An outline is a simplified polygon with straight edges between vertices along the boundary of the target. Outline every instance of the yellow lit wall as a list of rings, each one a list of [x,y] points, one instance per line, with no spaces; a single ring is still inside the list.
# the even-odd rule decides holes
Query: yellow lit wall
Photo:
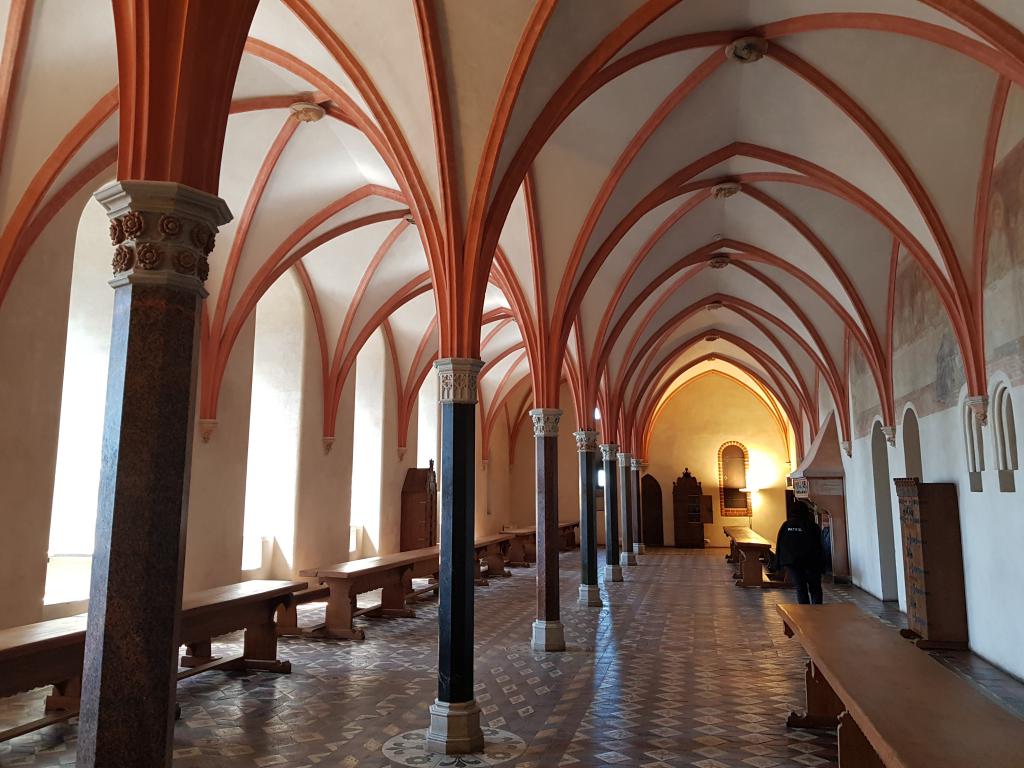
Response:
[[[778,424],[763,401],[736,380],[717,372],[711,372],[697,377],[682,387],[667,401],[654,426],[648,452],[649,471],[662,487],[665,542],[669,545],[675,542],[672,515],[672,484],[687,466],[702,484],[703,492],[713,498],[715,521],[713,525],[705,525],[705,536],[712,546],[727,546],[722,525],[747,525],[749,519],[755,531],[773,541],[785,515],[785,479],[790,470],[786,446]],[[740,441],[749,451],[748,487],[760,488],[752,497],[753,517],[720,517],[718,475],[718,449],[725,441]]]

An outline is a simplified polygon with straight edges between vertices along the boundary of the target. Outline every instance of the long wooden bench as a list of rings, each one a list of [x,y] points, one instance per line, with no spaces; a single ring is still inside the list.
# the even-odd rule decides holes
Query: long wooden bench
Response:
[[[838,727],[840,767],[963,768],[974,766],[989,768],[1017,768],[1024,765],[1024,720],[1000,706],[973,685],[852,604],[778,605],[787,635],[798,639],[810,658],[806,670],[807,712],[789,716],[789,727]]]
[[[329,588],[325,622],[308,630],[301,630],[295,625],[294,632],[322,634],[337,639],[364,640],[366,632],[352,625],[354,617],[364,615],[391,617],[415,617],[415,612],[406,606],[406,598],[412,591],[412,578],[436,578],[439,571],[439,546],[426,548],[350,561],[301,571],[301,575],[313,577]],[[382,589],[381,604],[360,610],[356,603],[358,594]],[[427,590],[436,591],[438,587],[436,580]],[[292,633],[292,628],[282,626],[282,631]]]
[[[779,587],[788,586],[787,582],[770,579],[761,561],[772,551],[772,543],[747,526],[724,526],[723,529],[730,542],[730,554],[725,558],[731,563],[738,566],[738,572],[735,576],[737,586],[746,587]]]
[[[257,669],[286,673],[291,671],[290,662],[278,660],[274,619],[277,607],[290,601],[291,595],[305,588],[306,582],[270,581],[257,580],[217,588],[187,595],[183,599],[179,642],[188,649],[181,661],[179,680],[213,669]],[[75,716],[79,708],[87,616],[80,615],[0,630],[0,698],[49,685],[53,686],[53,692],[46,700],[44,717],[0,733],[0,742]],[[229,657],[212,656],[211,639],[240,629],[245,630],[243,654]]]
[[[507,557],[513,537],[511,533],[506,532],[477,538],[475,542],[475,554],[477,561],[483,564],[477,584],[486,585],[488,577],[506,577],[512,575],[505,566]]]
[[[512,566],[525,566],[536,562],[536,526],[525,526],[527,527],[504,528],[502,532],[513,536],[508,553],[508,564]],[[579,521],[568,520],[558,522],[560,551],[567,551],[576,547],[576,530],[579,526]]]
[[[576,532],[580,525],[579,520],[571,521],[560,521],[558,525],[561,538],[560,547],[561,551],[568,551],[578,547]]]

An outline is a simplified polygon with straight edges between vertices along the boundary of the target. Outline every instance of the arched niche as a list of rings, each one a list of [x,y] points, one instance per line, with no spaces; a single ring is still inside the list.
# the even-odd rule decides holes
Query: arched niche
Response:
[[[917,478],[924,481],[919,425],[916,414],[911,407],[904,412],[902,434],[902,441],[905,463],[905,476],[909,478]]]
[[[880,597],[884,600],[896,600],[898,596],[897,566],[893,523],[891,481],[886,440],[880,422],[876,421],[872,431],[871,450],[875,504],[875,509],[880,579]]]

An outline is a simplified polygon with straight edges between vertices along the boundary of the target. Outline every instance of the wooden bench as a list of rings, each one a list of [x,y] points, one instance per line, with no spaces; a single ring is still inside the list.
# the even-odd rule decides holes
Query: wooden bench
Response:
[[[560,547],[561,551],[568,551],[577,548],[577,536],[576,531],[580,525],[579,520],[574,521],[560,521],[558,526],[561,538],[560,543]]]
[[[280,606],[277,610],[277,626],[276,630],[279,636],[298,634],[298,623],[297,606],[315,602],[326,602],[330,593],[329,586],[316,584],[292,595],[293,599],[286,605]]]
[[[365,640],[364,630],[352,626],[354,617],[364,615],[390,617],[415,617],[415,612],[406,606],[407,595],[413,595],[412,578],[434,578],[434,583],[416,592],[437,591],[436,578],[440,570],[438,546],[350,561],[301,571],[301,575],[314,577],[329,588],[325,622],[309,630],[301,630],[297,627],[282,627],[282,632],[297,633],[317,633],[338,639]],[[381,604],[360,610],[356,603],[358,594],[382,589]]]
[[[268,581],[250,581],[186,595],[183,600],[179,641],[189,650],[180,663],[186,668],[178,673],[178,680],[212,669],[257,669],[287,673],[291,668],[289,662],[278,660],[274,616],[278,606],[289,602],[292,594],[306,588],[306,582]],[[43,717],[0,733],[1,742],[77,715],[79,708],[87,616],[80,615],[0,630],[0,698],[49,685],[53,686],[53,693],[46,698]],[[226,658],[212,656],[211,638],[240,629],[245,629],[243,654]]]
[[[782,587],[789,586],[786,581],[771,580],[761,560],[772,551],[772,543],[747,526],[724,526],[723,529],[730,542],[730,554],[726,556],[727,561],[738,566],[738,571],[735,575],[737,587]]]
[[[508,551],[508,565],[513,566],[524,567],[536,561],[536,527],[504,528],[503,533],[511,535]]]
[[[477,584],[486,585],[488,577],[508,577],[512,573],[505,568],[506,557],[513,539],[513,535],[508,532],[477,538],[475,542],[475,554],[477,561],[484,563]]]
[[[807,713],[789,715],[789,727],[838,728],[839,762],[842,767],[963,768],[970,766],[1009,768],[1024,765],[1024,720],[1000,706],[965,679],[950,670],[852,603],[821,605],[777,605],[787,635],[798,639],[810,658],[806,671]]]

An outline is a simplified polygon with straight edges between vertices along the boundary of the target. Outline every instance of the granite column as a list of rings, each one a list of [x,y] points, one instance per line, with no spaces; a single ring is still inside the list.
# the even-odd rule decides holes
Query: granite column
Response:
[[[577,443],[579,463],[580,498],[581,576],[578,601],[581,606],[602,607],[598,582],[596,518],[596,468],[597,432],[582,430],[574,433]]]
[[[641,473],[646,464],[639,459],[633,458],[631,462],[631,478],[634,532],[635,536],[634,547],[634,552],[639,555],[645,554],[645,546],[643,540],[643,514],[641,490]]]
[[[620,562],[619,527],[619,513],[616,468],[616,453],[618,446],[614,444],[601,444],[602,464],[604,475],[604,492],[606,544],[606,564],[604,574],[604,582],[619,582],[623,580]]]
[[[537,615],[532,632],[532,647],[534,651],[564,651],[565,647],[563,626],[560,620],[559,596],[558,461],[558,428],[562,411],[557,409],[534,409],[529,412],[533,421],[536,449],[536,526],[537,548]]]
[[[623,542],[620,563],[625,566],[634,566],[638,564],[634,550],[634,522],[633,497],[631,477],[631,457],[629,453],[619,452],[618,457],[619,487],[622,510],[623,528]]]
[[[475,551],[475,446],[477,379],[483,361],[463,358],[444,358],[434,364],[438,372],[441,413],[441,459],[440,463],[441,503],[438,675],[438,695],[430,710],[430,724],[427,735],[427,749],[435,753],[460,754],[482,751],[484,743],[480,722],[480,710],[474,698],[474,582],[476,574]]]
[[[216,196],[170,181],[124,181],[105,186],[96,195],[112,222],[114,308],[102,448],[102,460],[86,639],[77,757],[79,766],[130,768],[170,766],[172,754],[178,643],[201,312],[215,231],[232,217],[225,203]]]

